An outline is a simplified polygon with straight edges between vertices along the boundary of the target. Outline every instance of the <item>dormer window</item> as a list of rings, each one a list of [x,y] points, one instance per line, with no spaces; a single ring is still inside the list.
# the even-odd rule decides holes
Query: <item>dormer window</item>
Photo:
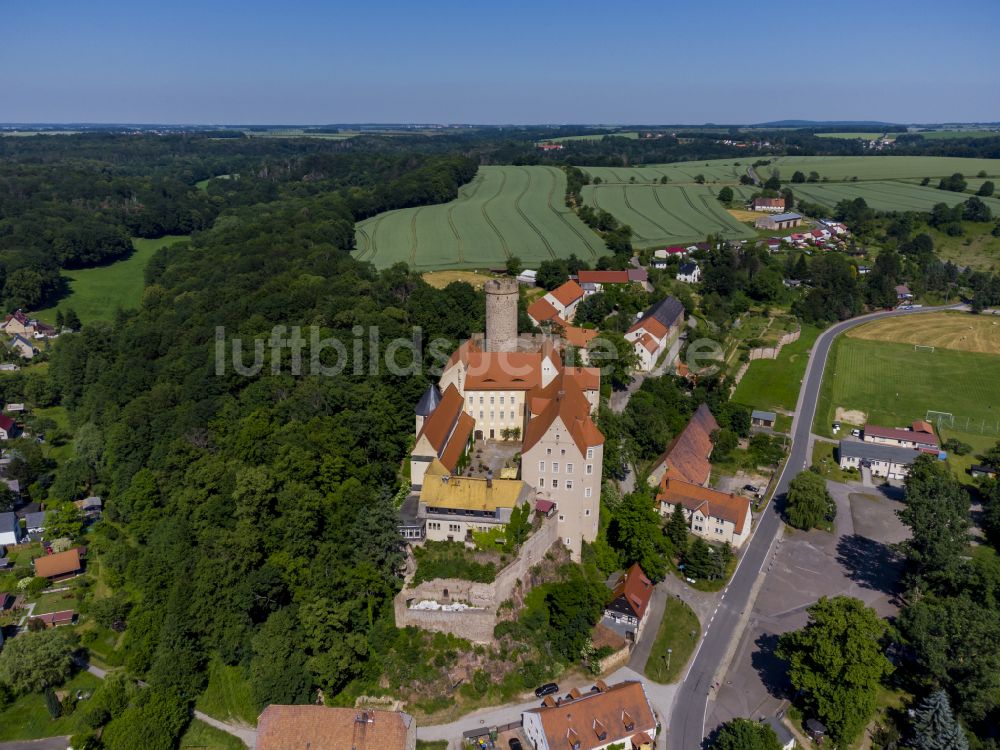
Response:
[[[598,719],[594,719],[593,724],[593,729],[598,740],[603,741],[607,739],[608,733],[607,728],[603,722]]]
[[[634,719],[630,716],[628,712],[623,710],[622,715],[622,721],[624,725],[626,731],[634,731],[635,727]]]

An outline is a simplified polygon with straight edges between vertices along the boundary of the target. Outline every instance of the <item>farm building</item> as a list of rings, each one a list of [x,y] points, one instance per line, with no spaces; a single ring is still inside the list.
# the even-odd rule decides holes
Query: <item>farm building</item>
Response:
[[[771,230],[786,229],[798,226],[801,222],[802,218],[799,214],[793,213],[780,213],[775,215],[759,217],[755,222],[755,227],[759,229],[767,229]]]
[[[842,439],[839,444],[839,464],[842,469],[855,469],[859,470],[863,467],[869,468],[874,476],[881,476],[890,479],[904,479],[908,473],[909,467],[920,453],[919,451],[901,446]]]
[[[759,212],[765,212],[780,213],[784,211],[786,206],[784,197],[768,198],[758,197],[753,200],[751,204],[751,210]]]
[[[627,270],[615,271],[599,271],[583,270],[579,271],[577,281],[586,290],[586,284],[595,284],[595,291],[601,291],[602,285],[636,283],[645,285],[648,281],[648,274],[645,269],[637,268],[632,268]]]
[[[701,270],[697,263],[693,261],[687,261],[682,263],[676,275],[677,280],[687,283],[699,283],[701,276]]]
[[[776,421],[776,415],[774,412],[758,410],[752,410],[751,419],[751,425],[756,427],[773,428]]]

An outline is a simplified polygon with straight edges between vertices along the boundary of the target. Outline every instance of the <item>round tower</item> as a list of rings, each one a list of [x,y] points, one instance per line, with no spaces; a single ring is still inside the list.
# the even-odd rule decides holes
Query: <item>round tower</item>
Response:
[[[498,352],[511,352],[517,350],[518,284],[516,279],[508,277],[489,279],[485,284],[486,306],[485,342],[487,351]]]

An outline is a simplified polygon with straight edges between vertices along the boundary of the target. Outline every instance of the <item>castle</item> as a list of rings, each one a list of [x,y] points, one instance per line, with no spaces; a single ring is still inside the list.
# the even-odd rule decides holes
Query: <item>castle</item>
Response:
[[[604,438],[593,420],[599,402],[600,372],[597,368],[565,366],[556,345],[548,338],[518,337],[518,289],[516,279],[500,278],[486,282],[486,332],[462,343],[448,360],[437,385],[430,385],[415,408],[416,441],[410,456],[412,490],[421,491],[431,465],[439,467],[432,474],[461,475],[472,445],[489,441],[520,442],[520,476],[536,506],[557,515],[559,536],[573,558],[579,561],[582,543],[597,538]],[[455,508],[455,514],[474,516],[477,508]]]

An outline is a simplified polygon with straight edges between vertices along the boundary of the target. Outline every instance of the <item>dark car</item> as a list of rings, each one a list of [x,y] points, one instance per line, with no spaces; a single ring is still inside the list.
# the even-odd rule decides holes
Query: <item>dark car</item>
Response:
[[[523,746],[519,739],[515,738],[511,738],[508,742],[509,750],[523,750]]]
[[[748,492],[754,493],[756,494],[760,492],[760,488],[758,486],[750,484],[746,484],[743,489]]]
[[[547,683],[535,689],[535,695],[540,698],[549,695],[559,692],[559,686],[555,683]]]

